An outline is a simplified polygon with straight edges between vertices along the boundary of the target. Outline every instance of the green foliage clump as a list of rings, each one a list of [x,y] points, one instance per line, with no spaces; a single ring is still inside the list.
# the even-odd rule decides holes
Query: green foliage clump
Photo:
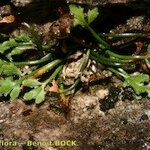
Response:
[[[26,34],[19,35],[14,37],[9,37],[0,33],[0,39],[2,39],[0,45],[0,96],[9,96],[12,101],[16,100],[20,96],[18,95],[23,95],[23,99],[26,101],[34,100],[37,105],[43,102],[47,93],[46,86],[54,80],[58,82],[59,91],[57,91],[60,95],[74,89],[80,82],[80,78],[86,68],[88,64],[89,60],[94,60],[98,63],[100,63],[112,72],[123,77],[124,79],[123,85],[132,87],[136,94],[140,95],[146,92],[149,98],[150,96],[150,78],[148,74],[142,73],[136,71],[136,62],[139,60],[144,60],[146,65],[150,68],[150,44],[146,49],[147,54],[143,56],[139,55],[121,55],[113,52],[114,48],[108,41],[108,37],[114,38],[135,37],[145,37],[145,35],[138,33],[111,34],[104,34],[95,32],[93,28],[90,25],[97,17],[100,14],[97,7],[86,12],[82,7],[74,5],[69,5],[70,13],[74,18],[74,27],[78,25],[90,32],[93,37],[97,43],[96,48],[91,47],[80,52],[85,53],[83,61],[79,70],[79,75],[74,79],[74,83],[68,88],[64,89],[64,84],[62,79],[60,84],[59,82],[62,77],[61,71],[63,67],[68,61],[70,52],[65,58],[58,58],[55,54],[55,46],[53,46],[53,50],[51,49],[51,45],[44,45],[40,39],[37,33],[32,26],[25,23],[23,24],[27,29]],[[20,56],[29,51],[34,49],[38,52],[42,52],[45,56],[39,59],[30,61],[23,61],[21,60],[16,62],[14,59],[15,56]],[[22,68],[27,65],[30,66],[30,65],[34,66],[32,70],[30,67],[30,72],[26,73],[22,72]],[[47,73],[50,73],[46,80],[41,77]],[[129,69],[132,73],[131,74],[127,73]]]

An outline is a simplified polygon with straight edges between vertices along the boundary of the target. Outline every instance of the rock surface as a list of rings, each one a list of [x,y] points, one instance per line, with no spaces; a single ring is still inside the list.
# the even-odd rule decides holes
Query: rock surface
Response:
[[[69,98],[70,102],[69,111],[68,113],[61,113],[64,112],[61,108],[54,110],[52,108],[51,103],[59,103],[59,98],[52,99],[51,97],[47,97],[46,102],[40,106],[36,106],[33,104],[27,104],[19,100],[16,102],[11,103],[7,101],[4,102],[2,98],[0,104],[0,150],[13,150],[11,149],[19,150],[116,150],[150,150],[150,99],[134,100],[133,102],[133,91],[130,89],[125,89],[120,88],[122,82],[118,79],[117,81],[114,76],[113,79],[106,78],[106,81],[100,80],[100,84],[96,88],[85,89],[76,93],[74,96]],[[118,33],[124,32],[135,31],[150,33],[149,9],[149,0],[140,1],[138,0],[74,0],[68,0],[68,2],[83,3],[81,4],[103,5],[101,17],[102,17],[94,27],[102,31]],[[28,20],[26,12],[32,12],[37,16],[38,11],[34,11],[42,4],[42,6],[47,8],[46,3],[38,3],[42,0],[37,1],[30,0],[26,1],[16,0],[11,0],[11,6],[9,1],[6,5],[0,6],[1,16],[11,14],[12,12],[17,16],[22,13],[20,18],[21,22]],[[75,141],[74,145],[70,147],[57,146],[51,145],[53,146],[27,146],[28,140],[33,141],[59,141],[68,140]],[[36,25],[37,30],[38,30],[45,40],[45,42],[49,41],[49,29],[52,23],[48,19],[44,25],[44,23]],[[19,144],[15,146],[8,146],[2,145],[2,141],[15,141]],[[24,14],[24,18],[22,19],[22,14]],[[135,4],[139,6],[135,8]],[[31,2],[36,2],[35,5]],[[109,3],[109,6],[105,5]],[[0,28],[1,31],[4,28]],[[111,88],[113,85],[113,91]],[[29,16],[29,18],[33,15]],[[34,22],[34,20],[30,19]]]
[[[45,150],[103,150],[118,149],[143,150],[148,150],[150,147],[150,140],[149,142],[150,133],[149,129],[150,123],[150,104],[148,100],[136,101],[118,101],[115,107],[106,112],[101,111],[99,108],[100,105],[97,97],[90,95],[86,95],[82,93],[77,93],[71,101],[71,110],[66,119],[62,114],[57,114],[50,110],[48,103],[41,106],[37,108],[33,105],[27,106],[20,101],[9,104],[8,102],[1,102],[0,105],[0,122],[1,122],[0,126],[1,132],[0,131],[1,140],[8,140],[15,141],[18,143],[22,143],[18,146],[0,146],[1,150],[7,150],[11,148],[15,148],[15,150],[26,150],[30,148],[26,145],[28,141],[54,141],[59,140],[61,141],[66,140],[75,141],[75,145],[71,147],[56,146],[56,147],[45,145],[47,146],[31,146],[30,149]]]

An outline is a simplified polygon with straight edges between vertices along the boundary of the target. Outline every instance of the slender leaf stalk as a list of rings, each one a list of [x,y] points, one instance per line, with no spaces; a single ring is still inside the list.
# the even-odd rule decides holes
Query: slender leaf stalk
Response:
[[[105,33],[101,34],[103,33],[98,33],[99,36],[106,37],[119,38],[131,37],[131,38],[135,37],[133,38],[144,37],[148,37],[144,34],[140,33],[121,33],[117,34]]]
[[[90,50],[88,50],[85,57],[84,58],[83,62],[80,69],[80,72],[83,72],[86,67],[88,63],[90,54]]]
[[[60,65],[53,73],[46,81],[45,80],[43,84],[45,85],[52,81],[54,78],[55,80],[55,78],[59,73],[62,69],[63,67],[63,65]]]
[[[38,60],[31,61],[21,62],[13,62],[14,64],[18,66],[31,65],[37,65],[52,59],[51,56],[51,54],[48,54],[42,58]]]
[[[66,93],[74,89],[80,82],[80,78],[77,78],[74,83],[74,84],[69,87],[69,88],[65,89],[64,88],[62,92],[60,89],[60,93]]]
[[[115,60],[108,58],[105,57],[100,55],[95,52],[91,50],[91,54],[90,57],[98,62],[99,62],[105,65],[115,67],[121,67],[127,70],[131,70],[135,68],[135,64],[134,63],[124,62],[121,60]]]
[[[113,68],[106,68],[117,75],[119,75],[125,78],[127,77],[127,74],[123,73],[118,71]]]
[[[126,60],[130,60],[143,59],[149,59],[150,57],[150,55],[141,56],[139,55],[135,56],[137,55],[133,56],[121,55],[115,53],[108,50],[108,51],[105,52],[108,54],[110,55],[108,56],[113,56],[113,57]]]
[[[105,49],[110,49],[110,45],[101,38],[88,24],[86,27],[89,31],[90,31],[93,36],[99,43],[105,47]]]
[[[33,71],[29,74],[24,76],[18,80],[20,81],[18,82],[21,82],[25,79],[29,78],[33,77],[31,78],[36,78],[41,75],[52,69],[57,65],[62,62],[60,59],[57,59],[53,61],[40,68]]]

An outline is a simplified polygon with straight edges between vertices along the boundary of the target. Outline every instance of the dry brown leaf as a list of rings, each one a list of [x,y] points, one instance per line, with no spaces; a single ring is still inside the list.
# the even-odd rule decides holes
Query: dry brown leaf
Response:
[[[12,23],[15,21],[15,16],[13,15],[8,15],[10,16],[6,16],[1,19],[3,20],[0,20],[0,23],[9,23],[7,24]]]
[[[143,46],[143,43],[141,42],[135,42],[136,47],[136,51],[140,52]]]
[[[54,79],[52,82],[52,85],[49,89],[50,92],[57,92],[58,94],[59,90],[59,89],[56,81]]]

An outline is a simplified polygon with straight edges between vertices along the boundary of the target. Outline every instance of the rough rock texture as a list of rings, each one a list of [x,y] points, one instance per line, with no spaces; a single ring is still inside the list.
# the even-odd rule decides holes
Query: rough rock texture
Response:
[[[85,4],[94,5],[102,5],[110,3],[127,3],[131,1],[136,1],[134,0],[67,0],[68,2],[73,3]]]
[[[10,15],[11,13],[11,9],[10,5],[3,5],[5,6],[1,6],[0,9],[0,16]]]
[[[30,7],[31,5],[31,8],[34,8],[34,6],[40,6],[45,5],[46,7],[46,4],[48,8],[48,6],[52,0],[44,0],[46,1],[38,0],[11,0],[11,3],[16,7],[23,7],[21,8],[26,7]]]
[[[66,0],[67,4],[68,3],[86,4],[89,5],[98,5],[113,4],[133,4],[131,3],[136,4],[140,4],[144,3],[149,4],[149,0],[143,0],[142,2],[139,0]],[[11,0],[11,2],[14,6],[19,7],[27,7],[31,5],[34,5],[39,3],[39,5],[42,1],[43,5],[46,5],[47,2],[51,3],[54,1],[52,0],[45,0],[43,4],[43,1],[41,0]],[[56,0],[58,3],[63,0],[57,0]],[[62,1],[66,1],[64,0]]]
[[[143,2],[144,6],[146,4],[150,4],[149,0],[142,0],[144,1],[136,0],[67,0],[67,2],[72,3],[84,4],[93,5],[98,5],[113,4],[142,4]]]
[[[47,18],[50,12],[51,5],[51,1],[49,0],[43,0],[45,1],[37,0],[11,0],[11,4],[13,7],[13,9],[16,13],[16,15],[19,15],[31,21],[34,20],[34,21],[39,20],[37,21],[42,21]]]
[[[74,96],[69,98],[70,102],[69,111],[68,113],[61,113],[64,112],[60,106],[59,110],[56,106],[56,112],[52,111],[51,103],[59,103],[59,98],[52,99],[51,97],[47,97],[46,102],[40,106],[36,106],[33,104],[29,104],[23,103],[21,99],[16,102],[11,103],[7,101],[5,103],[1,97],[0,105],[0,149],[3,150],[80,150],[150,150],[150,99],[134,100],[133,102],[133,91],[130,89],[123,89],[119,87],[123,85],[120,80],[113,77],[112,81],[105,77],[106,81],[100,80],[99,84],[96,89],[92,87],[88,90],[88,86],[80,92],[77,92]],[[98,21],[97,29],[108,32],[110,31],[116,33],[134,31],[143,32],[147,34],[150,32],[149,9],[149,0],[98,0],[78,0],[67,0],[71,2],[96,5],[101,4],[103,5],[102,13],[100,17],[100,21]],[[1,16],[7,15],[13,11],[16,16],[21,16],[20,18],[22,22],[28,20],[29,18],[34,22],[32,15],[39,17],[44,15],[40,11],[44,8],[47,1],[39,1],[33,5],[32,0],[25,1],[11,0],[11,6],[10,2],[3,6],[0,6]],[[76,141],[75,145],[71,147],[56,146],[32,146],[28,147],[26,142],[30,140],[33,141],[46,141],[67,140]],[[48,20],[46,24],[36,25],[40,35],[42,35],[45,42],[49,42],[49,29],[52,23]],[[4,146],[1,142],[6,140],[15,141],[20,145],[14,146]],[[110,86],[113,86],[113,90],[110,90]],[[30,15],[26,15],[27,11]],[[33,15],[29,13],[33,11]],[[3,27],[7,28],[7,24]],[[104,5],[109,3],[109,6]],[[40,5],[41,9],[38,9]],[[45,17],[48,14],[47,11]],[[22,20],[22,14],[24,15]],[[1,31],[4,28],[0,28]]]
[[[100,104],[98,98],[91,95],[87,95],[83,93],[77,93],[71,101],[71,109],[65,120],[63,114],[57,114],[50,110],[48,103],[46,103],[40,107],[37,108],[33,105],[27,106],[20,101],[10,104],[7,102],[1,102],[0,105],[1,110],[0,111],[0,130],[1,140],[10,140],[18,142],[16,143],[21,143],[20,146],[11,147],[7,146],[4,147],[0,146],[2,150],[14,149],[19,150],[26,150],[30,148],[27,145],[27,141],[42,141],[69,140],[76,141],[75,145],[71,147],[66,147],[60,146],[55,147],[47,146],[39,147],[41,146],[31,146],[31,149],[44,150],[104,150],[117,149],[144,150],[148,150],[150,147],[150,133],[149,129],[150,123],[150,104],[148,100],[136,101],[118,101],[115,107],[106,112],[101,111],[99,108]]]

